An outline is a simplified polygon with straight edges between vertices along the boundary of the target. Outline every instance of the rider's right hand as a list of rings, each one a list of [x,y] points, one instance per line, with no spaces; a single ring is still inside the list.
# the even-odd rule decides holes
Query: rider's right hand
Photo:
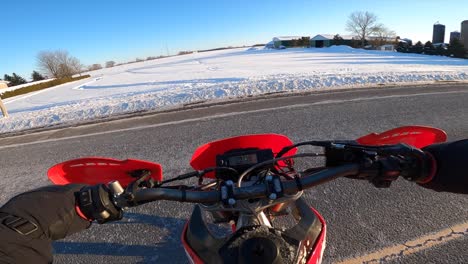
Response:
[[[425,147],[423,150],[433,156],[436,164],[436,169],[429,179],[428,178],[420,182],[421,186],[438,191],[442,191],[458,193],[468,194],[468,139],[457,141],[435,144]]]
[[[100,185],[87,186],[83,187],[80,191],[76,193],[76,198],[79,211],[82,217],[91,220],[95,220],[101,224],[108,222],[122,219],[123,213],[122,209],[115,206],[113,203],[111,198],[112,194],[111,190],[104,184],[98,184]]]

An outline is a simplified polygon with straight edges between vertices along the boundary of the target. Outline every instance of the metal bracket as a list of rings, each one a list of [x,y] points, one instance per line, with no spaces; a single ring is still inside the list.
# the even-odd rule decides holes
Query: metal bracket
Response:
[[[264,183],[266,184],[267,196],[270,200],[275,200],[282,197],[284,195],[280,177],[276,175],[269,175],[265,177],[266,182]]]
[[[222,183],[221,184],[221,199],[224,205],[227,206],[233,206],[237,203],[236,202],[234,195],[234,182],[230,180],[229,180]]]

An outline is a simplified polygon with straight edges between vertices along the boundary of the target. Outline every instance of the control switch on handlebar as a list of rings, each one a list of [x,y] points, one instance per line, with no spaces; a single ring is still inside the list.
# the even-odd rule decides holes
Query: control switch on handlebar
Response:
[[[114,205],[111,198],[112,192],[107,186],[103,184],[83,187],[77,194],[78,205],[82,213],[90,220],[95,220],[101,224],[108,222],[122,219],[123,214],[122,210]]]

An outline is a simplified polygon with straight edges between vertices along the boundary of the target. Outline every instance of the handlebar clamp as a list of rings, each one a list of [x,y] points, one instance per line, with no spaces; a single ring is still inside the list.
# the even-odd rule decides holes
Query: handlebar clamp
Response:
[[[271,200],[275,200],[284,196],[284,194],[280,178],[278,175],[270,175],[266,176],[266,185],[267,197]]]
[[[236,204],[236,200],[234,194],[234,182],[230,180],[226,181],[221,184],[221,200],[225,206],[233,206]]]

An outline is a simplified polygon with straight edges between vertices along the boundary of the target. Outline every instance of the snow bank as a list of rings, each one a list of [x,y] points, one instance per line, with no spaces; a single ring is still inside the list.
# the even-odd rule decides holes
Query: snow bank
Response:
[[[328,46],[328,51],[335,52],[349,52],[364,51],[360,49],[355,49],[349,46],[345,45],[334,45],[329,47]]]
[[[436,81],[445,81],[468,80],[468,60],[453,59],[444,57],[376,51],[359,50],[344,46],[334,46],[329,48],[319,49],[297,49],[277,50],[255,49],[236,49],[193,54],[137,63],[91,72],[94,77],[45,90],[38,94],[13,97],[4,101],[10,113],[10,117],[0,119],[0,132],[10,132],[61,124],[77,124],[115,115],[135,112],[157,110],[178,106],[182,104],[217,99],[221,100],[232,98],[278,92],[290,92],[326,89],[374,86],[380,84],[391,84],[424,83]]]

